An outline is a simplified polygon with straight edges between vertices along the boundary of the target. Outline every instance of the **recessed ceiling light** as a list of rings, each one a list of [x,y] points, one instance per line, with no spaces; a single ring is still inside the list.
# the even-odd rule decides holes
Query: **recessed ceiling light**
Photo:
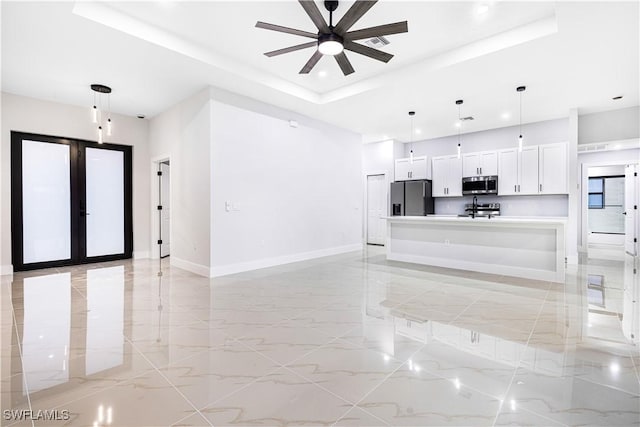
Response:
[[[489,5],[485,4],[481,4],[477,7],[476,12],[479,16],[480,15],[486,14],[489,10]]]
[[[461,125],[461,124],[459,121],[454,123],[455,127],[460,127]]]
[[[621,94],[620,96],[616,96],[611,99],[613,100],[619,100],[623,98],[623,97]]]
[[[420,134],[422,133],[421,129],[417,128],[416,127],[415,132],[416,134]]]
[[[322,78],[326,77],[328,73],[326,72],[328,71],[322,70],[318,72],[318,75],[321,79]]]
[[[501,118],[504,120],[506,120],[510,118],[511,116],[509,112],[505,112],[501,114]]]

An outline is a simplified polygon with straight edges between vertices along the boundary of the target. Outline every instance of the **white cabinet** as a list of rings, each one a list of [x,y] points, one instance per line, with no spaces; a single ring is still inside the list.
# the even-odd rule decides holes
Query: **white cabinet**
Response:
[[[523,147],[522,153],[516,148],[498,151],[498,195],[568,194],[568,186],[567,143],[556,143],[544,145]]]
[[[540,194],[568,194],[567,143],[557,143],[555,144],[539,145],[539,185],[538,190]]]
[[[463,177],[465,177],[497,175],[498,169],[498,155],[496,151],[484,151],[486,152],[467,153],[462,156]]]
[[[523,147],[522,153],[517,148],[507,149],[498,151],[498,195],[523,195],[538,194],[538,146]]]
[[[448,156],[434,157],[432,163],[432,197],[451,197],[462,196],[462,159],[458,158],[457,155]]]
[[[395,160],[395,181],[418,180],[428,178],[427,173],[427,156],[414,156],[413,161],[409,158],[399,159]]]

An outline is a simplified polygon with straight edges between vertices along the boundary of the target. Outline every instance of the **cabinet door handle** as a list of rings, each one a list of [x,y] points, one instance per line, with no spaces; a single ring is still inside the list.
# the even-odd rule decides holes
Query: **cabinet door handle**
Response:
[[[482,176],[482,167],[480,167],[480,173]]]
[[[476,174],[479,174],[479,168],[476,168]]]
[[[425,193],[425,188],[426,186],[424,182],[423,181],[422,187],[423,185],[423,189],[422,194],[423,198],[424,198],[426,194]]]
[[[520,188],[520,184],[518,184],[518,192],[521,192]]]
[[[542,184],[540,184],[539,187],[539,191],[542,192]]]
[[[514,185],[514,192],[517,192],[517,185]]]

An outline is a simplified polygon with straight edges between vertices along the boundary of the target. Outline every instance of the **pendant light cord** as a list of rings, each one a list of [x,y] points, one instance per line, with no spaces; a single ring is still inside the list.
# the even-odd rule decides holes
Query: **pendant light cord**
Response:
[[[462,126],[461,113],[461,104],[458,104],[458,145],[460,145],[461,141],[461,130]]]
[[[522,136],[522,95],[523,91],[520,91],[520,104],[519,108],[520,112],[519,125],[519,132],[521,138]]]

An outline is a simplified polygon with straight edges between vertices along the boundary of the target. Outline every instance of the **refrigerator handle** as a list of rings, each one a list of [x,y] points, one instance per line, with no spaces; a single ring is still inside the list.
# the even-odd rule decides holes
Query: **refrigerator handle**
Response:
[[[423,189],[422,193],[422,197],[424,198],[426,194],[426,184],[424,181],[422,184]]]

